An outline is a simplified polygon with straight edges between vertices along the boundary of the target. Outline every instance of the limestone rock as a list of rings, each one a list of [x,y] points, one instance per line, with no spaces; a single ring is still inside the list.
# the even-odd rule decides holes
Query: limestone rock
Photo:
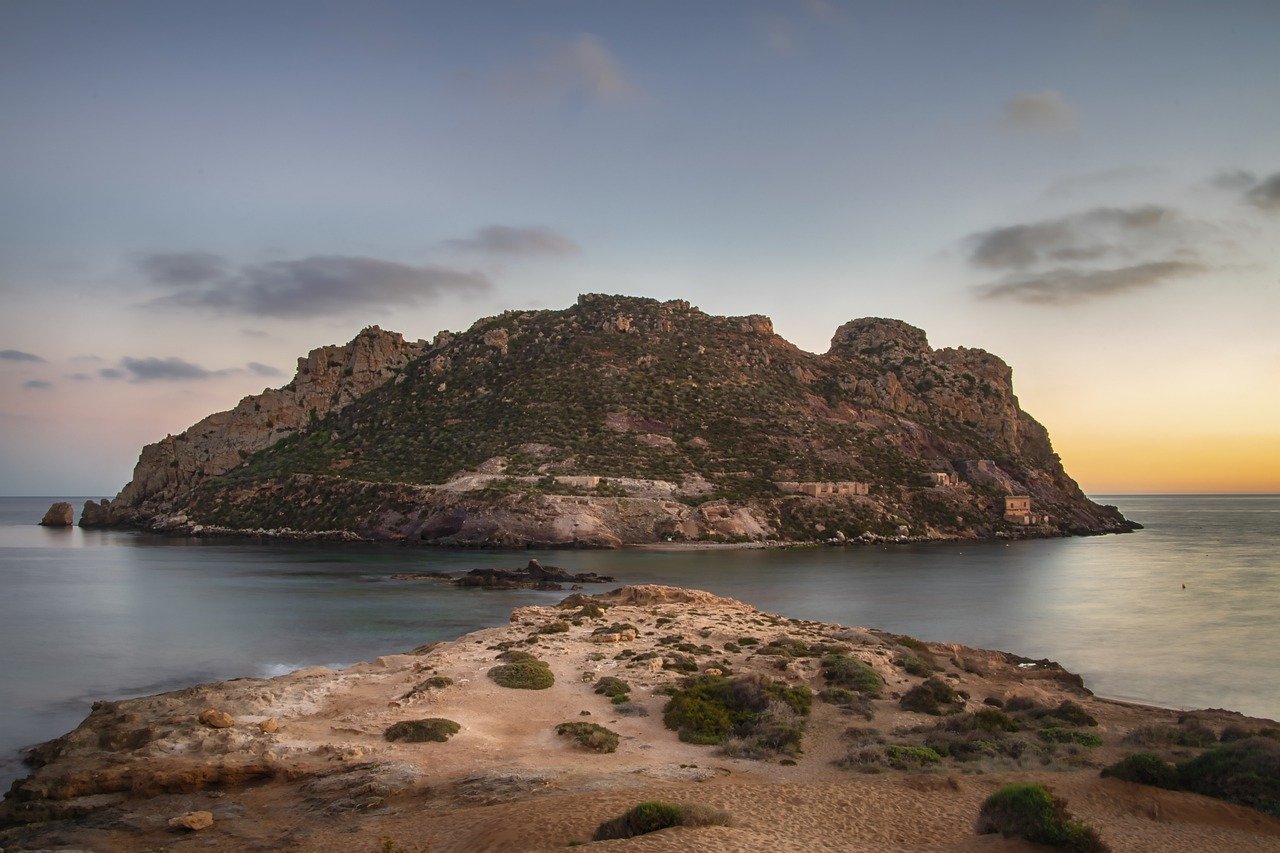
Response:
[[[198,831],[206,829],[213,825],[213,816],[211,812],[202,810],[189,812],[172,818],[167,822],[169,826],[176,829],[183,829],[191,831]]]
[[[198,718],[201,723],[212,728],[221,729],[230,728],[234,726],[234,718],[229,714],[223,711],[216,709],[210,708],[200,713]]]
[[[262,721],[257,725],[260,731],[266,734],[272,734],[278,732],[279,728],[279,724],[275,717]]]
[[[40,526],[55,527],[68,527],[74,524],[73,508],[69,502],[54,502],[46,512],[40,522]]]

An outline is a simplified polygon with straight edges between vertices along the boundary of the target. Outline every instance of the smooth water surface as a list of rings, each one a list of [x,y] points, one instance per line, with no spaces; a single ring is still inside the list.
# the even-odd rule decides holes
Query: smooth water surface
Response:
[[[48,530],[35,525],[52,498],[0,498],[0,640],[4,650],[0,684],[0,784],[19,774],[15,750],[60,734],[80,722],[94,699],[142,695],[211,679],[278,674],[300,666],[348,664],[505,621],[515,605],[557,601],[564,593],[464,590],[433,581],[392,581],[397,572],[522,565],[531,555],[566,569],[616,575],[622,582],[663,582],[703,588],[788,616],[857,625],[1052,659],[1083,675],[1095,693],[1174,707],[1225,707],[1267,717],[1280,716],[1280,629],[1280,496],[1126,496],[1105,499],[1148,528],[1130,535],[1014,542],[773,550],[546,552],[449,551],[401,546],[169,538],[123,531]]]

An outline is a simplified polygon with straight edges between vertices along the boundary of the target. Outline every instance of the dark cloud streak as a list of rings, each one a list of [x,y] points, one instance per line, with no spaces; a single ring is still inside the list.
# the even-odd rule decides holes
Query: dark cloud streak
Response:
[[[1123,240],[1126,232],[1155,229],[1178,218],[1176,211],[1160,205],[1144,205],[1130,208],[1099,207],[1067,217],[992,229],[970,235],[967,241],[971,246],[970,262],[976,266],[994,269],[1024,269],[1048,260],[1061,261],[1096,259],[1115,251],[1114,241]]]
[[[1245,193],[1245,200],[1250,204],[1260,209],[1270,212],[1280,212],[1280,171],[1264,179]]]
[[[514,256],[519,255],[564,255],[575,254],[581,251],[579,246],[569,238],[549,228],[541,226],[518,227],[499,225],[490,225],[477,230],[472,237],[448,240],[447,245],[455,249],[486,254]]]
[[[0,360],[33,363],[45,363],[47,360],[38,355],[31,353],[14,349],[0,350]]]
[[[1157,286],[1171,279],[1192,275],[1207,270],[1203,264],[1179,261],[1157,261],[1113,269],[1095,270],[1057,269],[1035,274],[1015,276],[1000,282],[979,287],[975,290],[980,298],[990,300],[1008,300],[1037,305],[1065,305]]]

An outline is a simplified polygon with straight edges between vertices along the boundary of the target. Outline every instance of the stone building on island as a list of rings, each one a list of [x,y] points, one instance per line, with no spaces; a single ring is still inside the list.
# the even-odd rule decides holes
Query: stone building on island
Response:
[[[1032,511],[1032,501],[1029,496],[1021,495],[1009,495],[1005,499],[1004,521],[1022,525],[1032,525],[1048,523],[1050,519],[1049,515],[1042,513],[1036,513]]]

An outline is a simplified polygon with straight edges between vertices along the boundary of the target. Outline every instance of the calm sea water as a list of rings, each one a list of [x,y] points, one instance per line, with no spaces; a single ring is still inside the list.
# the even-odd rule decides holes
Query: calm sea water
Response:
[[[116,531],[48,530],[35,525],[53,498],[0,498],[0,784],[21,774],[16,750],[74,728],[94,699],[138,696],[212,679],[278,674],[303,665],[341,665],[505,622],[513,606],[558,600],[564,593],[464,590],[431,581],[391,581],[394,572],[522,565],[529,556],[573,570],[611,574],[626,582],[664,582],[699,587],[793,617],[883,628],[920,637],[1051,658],[1079,673],[1098,694],[1181,708],[1226,707],[1265,717],[1280,717],[1280,496],[1123,496],[1103,498],[1148,527],[1130,535],[1005,543],[707,552],[501,552],[429,550],[413,547],[179,539]]]

